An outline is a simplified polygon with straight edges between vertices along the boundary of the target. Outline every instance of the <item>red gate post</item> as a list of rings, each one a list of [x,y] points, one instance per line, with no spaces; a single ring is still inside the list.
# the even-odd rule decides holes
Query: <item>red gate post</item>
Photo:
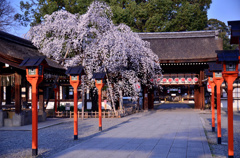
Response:
[[[18,66],[22,66],[26,67],[26,77],[29,83],[31,84],[32,88],[32,156],[37,156],[38,154],[38,109],[37,104],[38,100],[37,93],[37,89],[38,85],[42,82],[43,78],[44,61],[46,66],[46,64],[45,57],[41,56],[43,57],[36,57],[28,58],[24,58],[23,62]]]
[[[78,112],[77,114],[78,110],[78,97],[77,92],[78,86],[79,86],[81,81],[79,80],[79,76],[70,76],[70,83],[72,86],[74,90],[74,140],[77,140],[78,138]]]
[[[58,107],[57,103],[59,92],[59,86],[56,84],[55,83],[54,90],[54,95],[55,96],[54,99],[55,97],[54,102],[55,107],[54,105],[55,111],[55,116],[57,111],[57,105]]]
[[[215,83],[217,90],[217,130],[218,144],[221,144],[221,84],[222,84],[224,80],[222,76],[222,66],[221,64],[213,63],[208,63],[209,67],[209,71],[212,72],[213,72],[213,82]]]
[[[69,67],[67,71],[66,70],[66,74],[69,74],[70,76],[70,83],[72,86],[74,90],[74,140],[77,140],[78,138],[78,97],[77,93],[78,87],[81,83],[81,75],[85,74],[84,73],[83,68],[82,66],[78,66],[74,67]]]
[[[234,154],[234,143],[233,139],[234,135],[233,130],[233,83],[236,79],[238,76],[238,71],[239,55],[239,51],[237,50],[231,50],[227,51],[225,50],[223,51],[216,51],[218,54],[218,61],[223,63],[223,77],[227,84],[228,92],[227,90],[228,100],[228,156],[229,158],[233,158]]]
[[[98,90],[98,99],[99,107],[98,105],[99,111],[99,131],[102,131],[102,105],[101,107],[102,100],[101,99],[102,95],[101,91],[102,93],[102,89],[104,85],[105,84],[97,82],[97,81],[96,79],[95,84]]]
[[[93,76],[94,79],[95,77],[95,86],[97,87],[98,91],[98,95],[99,111],[99,131],[102,131],[102,98],[101,100],[102,94],[101,96],[102,89],[104,86],[104,82],[106,74],[107,73],[94,73]]]
[[[218,144],[221,144],[221,89],[220,89],[222,82],[223,84],[224,79],[222,77],[222,73],[213,72],[213,80],[216,86],[217,90],[217,130]]]
[[[224,72],[223,76],[228,85],[228,93],[227,91],[228,97],[228,153],[229,157],[233,157],[234,153],[233,135],[234,134],[233,131],[233,83],[238,76],[238,73],[234,74],[225,74]]]
[[[213,78],[212,77],[208,77],[208,81],[210,86],[211,86],[211,94],[212,92],[211,99],[211,103],[212,117],[212,132],[215,132],[215,105],[214,98],[215,94],[214,96],[215,92],[215,83],[213,82]]]

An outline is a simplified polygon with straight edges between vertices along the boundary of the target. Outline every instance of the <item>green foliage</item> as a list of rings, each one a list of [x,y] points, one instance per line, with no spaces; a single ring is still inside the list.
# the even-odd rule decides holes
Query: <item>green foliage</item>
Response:
[[[133,31],[140,32],[155,32],[178,31],[185,31],[200,30],[204,29],[207,23],[207,9],[209,9],[212,0],[147,0],[102,0],[108,3],[111,7],[113,12],[113,17],[112,19],[115,24],[125,23],[126,25],[130,26]],[[82,14],[86,12],[87,8],[93,0],[32,0],[31,3],[27,2],[25,3],[21,1],[20,6],[23,14],[16,14],[15,19],[19,21],[22,25],[26,25],[31,22],[31,27],[41,22],[44,17],[44,15],[53,13],[55,11],[63,9],[68,11],[71,13],[77,13]]]
[[[118,1],[113,2],[109,3],[113,10],[113,21],[118,24],[120,23],[124,23],[131,27],[133,31],[142,32],[160,32],[177,31],[181,31],[202,30],[206,26],[207,20],[207,12],[206,12],[209,7],[211,0],[204,3],[202,1],[180,0],[173,1],[171,0],[154,0],[144,1],[137,3],[136,1],[126,0],[125,3],[118,3]]]
[[[219,36],[223,41],[223,49],[226,50],[233,50],[237,49],[238,45],[234,44],[232,45],[231,46],[229,37],[231,33],[230,30],[230,28],[223,22],[219,20],[215,19],[209,19],[207,23],[207,28],[206,26],[205,30],[220,30]]]

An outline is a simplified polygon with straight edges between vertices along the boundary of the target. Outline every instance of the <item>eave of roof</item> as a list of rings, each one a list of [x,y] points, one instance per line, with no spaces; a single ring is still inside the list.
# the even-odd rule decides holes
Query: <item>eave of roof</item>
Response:
[[[212,62],[217,60],[217,58],[203,58],[199,59],[178,59],[174,60],[172,59],[168,59],[160,60],[159,63],[185,63],[200,62]]]
[[[156,39],[162,38],[166,39],[171,38],[198,38],[209,37],[213,37],[218,38],[219,32],[218,30],[205,30],[203,31],[190,31],[174,32],[150,32],[138,33],[139,37],[143,39]]]
[[[31,41],[18,37],[2,31],[0,31],[0,48],[1,46],[0,53],[0,58],[1,62],[8,63],[8,64],[18,68],[23,69],[20,67],[16,65],[18,65],[23,61],[24,57],[42,56],[43,55],[39,53],[36,47],[32,45]],[[65,71],[64,67],[53,61],[53,60],[45,58],[48,64],[48,65],[57,71]]]

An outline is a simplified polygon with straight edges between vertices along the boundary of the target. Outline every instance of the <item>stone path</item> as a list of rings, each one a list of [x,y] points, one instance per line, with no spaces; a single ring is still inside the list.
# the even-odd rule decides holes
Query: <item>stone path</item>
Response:
[[[88,158],[160,158],[210,158],[212,157],[204,131],[202,123],[197,111],[187,108],[187,105],[182,104],[177,106],[173,104],[162,105],[158,110],[146,112],[143,117],[133,117],[126,122],[106,131],[104,131],[100,134],[92,138],[82,142],[77,145],[67,149],[52,156],[52,157],[65,158],[69,157]]]

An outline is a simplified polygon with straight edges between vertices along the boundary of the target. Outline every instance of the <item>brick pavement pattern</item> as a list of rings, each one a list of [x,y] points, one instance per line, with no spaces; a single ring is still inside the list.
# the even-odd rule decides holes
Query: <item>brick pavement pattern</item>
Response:
[[[202,123],[197,110],[189,109],[187,105],[183,104],[165,104],[160,106],[160,108],[154,111],[145,112],[145,115],[141,117],[133,117],[127,122],[119,125],[109,130],[104,131],[95,137],[91,138],[52,156],[52,157],[63,158],[71,157],[84,158],[212,158],[212,157],[204,131]]]

